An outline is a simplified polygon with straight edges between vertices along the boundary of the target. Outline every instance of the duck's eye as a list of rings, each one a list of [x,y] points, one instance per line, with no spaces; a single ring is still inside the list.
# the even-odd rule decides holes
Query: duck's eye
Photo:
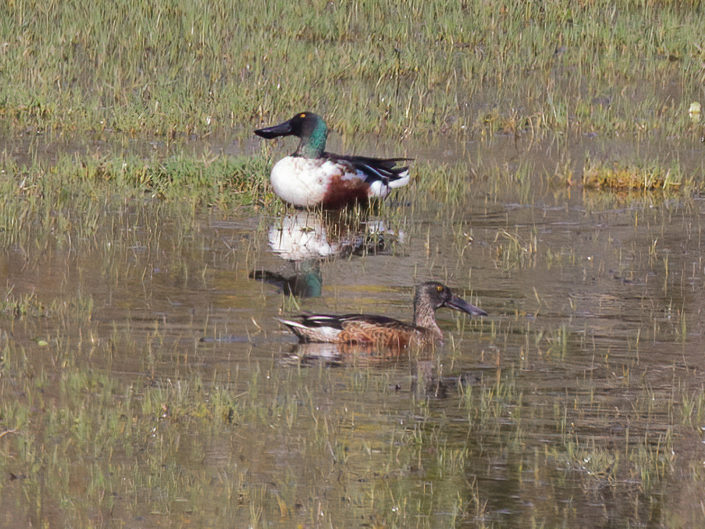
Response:
[[[443,286],[439,285],[436,288],[437,292],[443,292],[444,289]]]
[[[298,116],[301,118],[305,118],[306,116],[306,114],[304,113],[302,113]]]

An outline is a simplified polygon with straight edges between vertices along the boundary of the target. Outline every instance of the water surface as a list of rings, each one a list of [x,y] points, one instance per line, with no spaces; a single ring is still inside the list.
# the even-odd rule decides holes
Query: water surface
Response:
[[[501,136],[488,143],[423,149],[422,158],[444,162],[462,160],[468,171],[450,206],[435,195],[415,193],[413,184],[360,224],[316,213],[200,210],[195,213],[147,197],[142,204],[107,202],[95,237],[70,241],[58,234],[5,248],[0,258],[0,280],[12,296],[32,293],[48,308],[45,314],[0,319],[6,364],[23,365],[42,381],[40,398],[12,383],[28,374],[7,368],[2,397],[30,405],[32,419],[0,440],[4,458],[0,525],[180,526],[323,527],[576,527],[680,527],[699,518],[702,462],[703,329],[703,200],[698,197],[593,192],[552,182],[550,172],[565,160],[619,148],[583,138],[570,145],[532,145]],[[437,278],[490,314],[474,320],[450,311],[437,312],[447,343],[433,351],[342,350],[331,346],[301,346],[274,318],[301,312],[371,312],[409,320],[414,284]],[[109,409],[134,397],[146,409],[150,388],[190,392],[188,413],[165,399],[147,436],[125,417],[108,426]],[[114,434],[110,449],[74,447],[54,415],[63,408],[84,411]],[[70,382],[84,395],[104,394],[80,383],[83,372],[101,376],[111,398],[66,402]],[[211,417],[207,429],[196,419],[214,398],[224,394],[233,401],[233,417]],[[62,472],[50,456],[56,445],[67,466]],[[681,162],[685,164],[697,147],[683,146]],[[27,465],[29,449],[48,453]],[[14,429],[10,421],[0,417],[1,430]],[[269,282],[252,278],[266,271]]]

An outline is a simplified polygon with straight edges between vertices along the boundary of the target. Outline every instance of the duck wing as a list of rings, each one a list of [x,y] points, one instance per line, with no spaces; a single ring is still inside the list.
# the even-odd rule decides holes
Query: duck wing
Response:
[[[358,343],[375,343],[395,347],[404,347],[421,332],[417,327],[392,318],[374,315],[347,315],[342,317],[341,322],[342,329],[338,337],[341,342]]]
[[[374,181],[379,180],[391,187],[397,187],[404,185],[408,182],[408,166],[398,166],[397,162],[409,161],[413,159],[409,158],[377,158],[371,157],[342,155],[325,152],[323,156],[329,160],[336,163],[345,163],[366,176],[366,181],[370,183]]]
[[[374,343],[386,345],[393,347],[403,347],[422,334],[422,330],[415,326],[384,316],[353,314],[341,315],[315,314],[311,315],[301,315],[299,321],[287,320],[276,318],[282,323],[290,328],[303,342],[325,342],[370,344]]]

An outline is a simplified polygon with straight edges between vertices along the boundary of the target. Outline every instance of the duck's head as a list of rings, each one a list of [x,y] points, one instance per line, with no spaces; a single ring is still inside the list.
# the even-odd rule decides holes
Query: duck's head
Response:
[[[266,139],[270,139],[281,136],[293,135],[299,137],[301,141],[295,154],[309,158],[317,158],[324,152],[327,138],[328,129],[323,119],[315,113],[309,112],[302,112],[297,114],[289,120],[277,125],[265,128],[255,130],[254,133]]]
[[[423,283],[417,287],[414,304],[417,311],[421,305],[430,306],[434,311],[439,308],[445,307],[464,312],[470,315],[483,316],[488,315],[485,311],[467,302],[461,298],[453,294],[450,288],[439,282],[432,281]]]

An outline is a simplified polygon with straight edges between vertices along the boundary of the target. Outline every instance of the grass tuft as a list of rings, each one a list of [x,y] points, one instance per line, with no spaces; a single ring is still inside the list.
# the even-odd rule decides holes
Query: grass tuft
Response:
[[[599,189],[611,189],[619,191],[640,190],[679,190],[684,183],[684,178],[678,169],[666,168],[654,165],[645,166],[625,165],[615,163],[611,165],[591,164],[585,168],[582,179],[583,185],[588,188]]]

